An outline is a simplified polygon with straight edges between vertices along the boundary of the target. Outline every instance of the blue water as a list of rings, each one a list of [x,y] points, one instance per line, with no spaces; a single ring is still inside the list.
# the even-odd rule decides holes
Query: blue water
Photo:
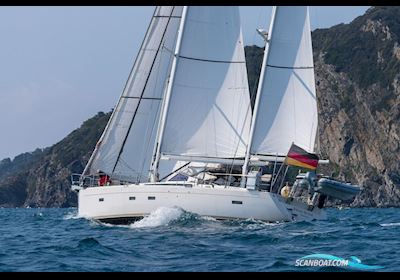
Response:
[[[0,271],[331,271],[346,270],[342,268],[301,267],[295,266],[296,260],[310,254],[329,254],[347,259],[354,256],[361,260],[363,264],[384,266],[379,271],[400,271],[400,220],[399,209],[328,209],[329,220],[325,221],[270,224],[252,220],[224,222],[202,217],[173,208],[159,209],[150,216],[129,226],[113,226],[101,224],[76,217],[76,209],[0,209]]]

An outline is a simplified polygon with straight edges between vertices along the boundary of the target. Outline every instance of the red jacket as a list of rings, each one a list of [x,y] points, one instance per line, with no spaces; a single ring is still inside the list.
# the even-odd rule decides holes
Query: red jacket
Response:
[[[110,183],[110,177],[107,175],[100,175],[99,181],[99,185],[102,186],[108,185],[107,184],[109,181]]]

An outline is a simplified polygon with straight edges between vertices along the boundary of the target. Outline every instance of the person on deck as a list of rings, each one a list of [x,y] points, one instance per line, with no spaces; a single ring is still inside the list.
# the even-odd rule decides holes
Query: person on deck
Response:
[[[99,178],[98,183],[99,186],[103,186],[110,185],[111,181],[109,176],[105,173],[103,171],[99,170],[98,173]]]

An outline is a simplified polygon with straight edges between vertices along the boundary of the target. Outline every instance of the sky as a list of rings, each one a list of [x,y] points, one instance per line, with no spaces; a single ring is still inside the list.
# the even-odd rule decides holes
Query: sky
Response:
[[[12,158],[20,153],[33,151],[37,148],[44,148],[55,144],[99,111],[108,112],[114,107],[122,91],[150,20],[154,7],[148,6],[112,7],[9,7],[1,6],[0,12],[0,160],[7,157]],[[324,7],[311,7],[310,12],[312,28],[325,28],[341,23],[348,23],[365,12],[369,6]],[[256,33],[255,28],[268,28],[272,7],[262,6],[240,6],[245,45],[262,44],[261,38]]]

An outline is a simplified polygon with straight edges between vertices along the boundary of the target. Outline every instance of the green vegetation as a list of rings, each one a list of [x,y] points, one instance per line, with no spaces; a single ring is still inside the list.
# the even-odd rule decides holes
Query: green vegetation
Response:
[[[325,62],[335,66],[337,72],[346,72],[362,88],[366,88],[371,85],[377,83],[384,88],[390,87],[394,78],[400,71],[400,61],[393,53],[395,45],[398,41],[400,37],[400,7],[376,7],[368,10],[366,14],[359,17],[349,24],[341,24],[328,29],[318,29],[313,32],[313,44],[316,55],[321,52],[325,54]]]
[[[0,161],[0,206],[7,207],[19,207],[24,205],[30,194],[40,191],[48,185],[55,191],[54,194],[42,190],[45,199],[37,204],[31,204],[34,206],[55,206],[56,204],[65,207],[76,205],[76,195],[70,192],[69,187],[69,177],[71,173],[81,173],[89,157],[102,133],[111,114],[107,113],[99,112],[96,116],[84,122],[80,128],[75,130],[60,142],[44,150],[38,149],[31,153],[26,153],[19,155],[13,160],[8,158]],[[67,196],[58,190],[63,189]],[[33,182],[41,182],[37,185]],[[61,169],[65,172],[60,173]],[[54,197],[45,197],[50,195]]]
[[[48,152],[54,155],[53,160],[57,161],[63,166],[67,166],[75,161],[80,159],[87,154],[92,152],[106,125],[111,114],[111,113],[106,114],[100,111],[96,116],[84,122],[80,128],[75,130],[71,133],[63,140],[50,148]],[[82,170],[73,170],[73,172],[82,172]]]
[[[6,158],[0,161],[0,181],[8,176],[9,176],[18,172],[23,172],[29,169],[33,163],[37,161],[39,159],[45,154],[46,154],[47,150],[39,149],[39,148],[32,152],[28,152],[21,154],[17,156],[12,160],[10,158]]]

